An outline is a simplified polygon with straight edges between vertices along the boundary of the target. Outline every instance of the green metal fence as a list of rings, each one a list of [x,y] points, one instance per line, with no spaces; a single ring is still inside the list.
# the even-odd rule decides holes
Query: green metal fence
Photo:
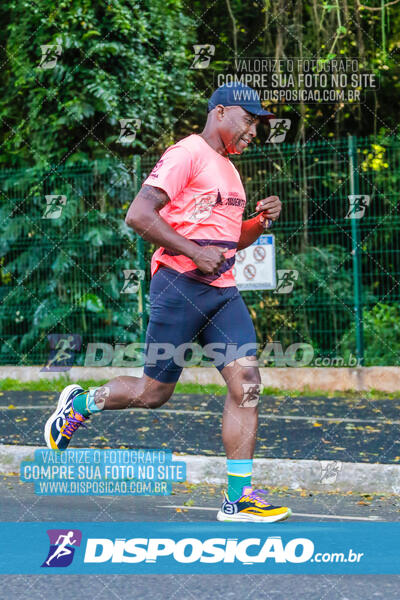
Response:
[[[284,204],[281,222],[276,228],[278,250],[277,269],[297,269],[298,278],[291,293],[286,295],[254,294],[247,299],[256,317],[262,314],[260,303],[272,305],[272,297],[277,303],[260,321],[258,329],[259,338],[279,340],[287,345],[294,342],[309,342],[318,358],[345,358],[344,364],[349,364],[349,354],[357,356],[362,364],[399,364],[400,350],[398,299],[400,262],[399,243],[400,222],[398,198],[400,145],[397,140],[379,144],[370,139],[348,138],[340,141],[308,143],[306,147],[278,147],[243,160],[239,166],[251,200],[256,200],[264,194],[279,194]],[[350,195],[362,195],[360,210],[355,212],[357,201],[350,210]],[[275,324],[271,327],[270,318]]]
[[[278,342],[284,352],[293,343],[311,344],[314,354],[314,364],[353,365],[356,356],[362,364],[399,365],[400,348],[399,274],[400,270],[400,217],[398,199],[400,184],[400,142],[396,140],[349,139],[311,142],[304,146],[282,144],[255,149],[233,159],[243,179],[248,199],[245,216],[253,211],[257,200],[268,195],[279,195],[283,203],[282,219],[272,228],[276,237],[278,270],[298,273],[292,291],[284,294],[270,291],[242,292],[254,321],[259,343]],[[134,235],[123,223],[126,211],[139,186],[159,157],[145,155],[128,164],[104,162],[44,173],[7,171],[0,173],[1,204],[0,289],[1,364],[45,364],[49,354],[49,333],[81,335],[82,347],[75,357],[74,364],[83,364],[88,344],[94,342],[114,345],[143,340],[148,308],[146,296],[149,280],[149,260],[152,248]],[[42,218],[48,195],[66,195],[66,203],[58,218]],[[145,271],[145,278],[135,293],[120,293],[124,286],[124,270]]]
[[[140,184],[135,175],[135,164],[129,165],[108,161],[42,172],[36,171],[3,171],[0,175],[1,202],[0,215],[1,228],[0,273],[0,327],[2,364],[46,364],[50,350],[49,334],[80,336],[81,346],[72,338],[76,351],[73,364],[83,364],[88,343],[123,344],[139,341],[145,326],[143,319],[143,289],[133,293],[126,292],[126,270],[140,272],[141,266],[137,253],[137,236],[123,223],[126,211]]]

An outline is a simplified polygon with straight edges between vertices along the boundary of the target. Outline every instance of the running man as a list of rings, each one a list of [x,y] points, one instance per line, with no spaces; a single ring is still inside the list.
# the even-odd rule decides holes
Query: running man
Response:
[[[257,405],[261,388],[261,380],[256,358],[256,335],[248,310],[237,289],[232,272],[236,251],[250,246],[280,214],[281,203],[277,195],[258,201],[256,217],[242,221],[246,198],[239,173],[229,159],[228,154],[241,154],[256,135],[256,124],[274,116],[261,106],[258,96],[251,88],[240,84],[233,86],[220,86],[209,99],[207,121],[201,134],[192,134],[167,149],[149,175],[129,208],[125,221],[142,237],[158,246],[151,261],[150,317],[146,338],[146,360],[143,377],[120,376],[99,387],[85,391],[74,383],[63,390],[56,409],[45,425],[45,439],[49,448],[65,450],[74,432],[95,412],[136,407],[154,409],[163,405],[171,397],[182,370],[177,361],[160,351],[160,344],[172,344],[175,348],[198,339],[203,348],[236,348],[236,353],[228,352],[211,356],[225,381],[228,390],[223,413],[222,438],[227,457],[228,486],[222,506],[217,515],[218,520],[271,522],[286,519],[291,513],[290,508],[270,505],[261,490],[253,490],[251,486],[252,464],[258,421]]]
[[[60,558],[63,556],[69,555],[72,552],[68,545],[73,545],[77,542],[73,538],[73,531],[69,531],[67,535],[60,535],[56,542],[57,547],[55,551],[48,559],[45,564],[49,566],[51,561],[55,558]]]

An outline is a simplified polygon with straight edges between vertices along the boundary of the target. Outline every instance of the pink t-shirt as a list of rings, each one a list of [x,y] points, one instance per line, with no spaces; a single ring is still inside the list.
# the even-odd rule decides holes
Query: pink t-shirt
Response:
[[[162,247],[158,248],[153,255],[151,265],[152,277],[162,263],[194,279],[219,287],[227,287],[236,285],[232,272],[237,245],[241,233],[242,217],[246,201],[245,192],[238,171],[229,159],[219,154],[199,135],[192,134],[167,149],[144,182],[144,184],[160,188],[167,193],[170,200],[160,211],[160,216],[174,228],[178,233],[202,246],[211,245],[228,248],[224,255],[227,259],[216,275],[208,275],[201,272],[193,261],[187,257]]]

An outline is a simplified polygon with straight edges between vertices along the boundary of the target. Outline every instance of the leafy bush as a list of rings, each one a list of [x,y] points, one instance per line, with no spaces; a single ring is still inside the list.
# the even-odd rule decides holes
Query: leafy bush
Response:
[[[309,246],[302,252],[289,254],[285,245],[278,259],[278,269],[297,270],[298,277],[290,294],[279,294],[282,306],[295,324],[295,329],[292,335],[292,341],[311,343],[315,354],[321,353],[325,354],[329,350],[334,350],[338,343],[343,329],[347,327],[351,316],[348,306],[351,302],[352,296],[352,275],[350,257],[345,248],[333,244],[325,246]]]
[[[363,316],[364,330],[364,353],[366,366],[379,365],[399,365],[400,361],[400,309],[398,304],[388,305],[383,303],[379,303],[369,310],[364,310]],[[341,341],[341,347],[344,356],[346,360],[350,353],[354,353],[356,345],[355,332],[354,324],[344,335]]]
[[[82,353],[75,362],[82,363],[88,342],[125,343],[137,341],[141,331],[138,299],[135,293],[121,293],[124,283],[124,269],[139,269],[135,234],[124,222],[127,205],[134,196],[134,188],[131,175],[122,164],[98,163],[92,167],[63,169],[52,175],[32,169],[29,173],[11,172],[0,181],[5,200],[0,210],[0,278],[0,335],[1,339],[0,362],[4,364],[39,364],[44,362],[49,352],[48,337],[49,333],[81,335],[82,340]],[[66,194],[66,204],[58,218],[42,218],[46,207],[45,193]]]
[[[2,26],[0,33],[0,49],[2,68],[0,74],[1,95],[0,100],[0,134],[2,141],[1,163],[7,167],[35,165],[45,167],[56,164],[80,162],[122,156],[130,157],[136,152],[156,148],[161,149],[172,140],[176,124],[182,126],[188,107],[195,103],[196,95],[189,66],[194,35],[193,16],[185,15],[181,0],[143,0],[139,3],[122,0],[102,3],[89,0],[62,0],[58,3],[48,0],[40,0],[32,4],[24,0],[5,0],[0,7]],[[119,119],[138,118],[141,124],[135,140],[126,147],[118,142],[120,131]],[[40,68],[43,45],[61,46],[61,52],[53,68]]]

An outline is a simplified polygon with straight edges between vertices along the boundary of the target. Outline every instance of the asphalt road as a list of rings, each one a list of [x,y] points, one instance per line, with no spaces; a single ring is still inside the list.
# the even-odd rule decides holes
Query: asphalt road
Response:
[[[400,576],[296,575],[121,575],[88,576],[68,575],[10,576],[0,577],[0,600],[42,600],[47,599],[68,600],[84,596],[97,600],[214,600],[220,597],[231,599],[253,598],[259,600],[366,600],[398,600],[400,596]],[[220,502],[222,489],[216,486],[176,484],[173,495],[166,497],[55,497],[35,496],[32,484],[20,483],[17,477],[2,477],[0,481],[0,511],[3,521],[133,521],[147,521],[198,522],[213,521]],[[400,498],[392,495],[376,496],[349,494],[301,492],[273,489],[270,495],[271,503],[289,505],[293,511],[292,521],[321,521],[334,522],[350,520],[374,521],[400,521]],[[276,524],[277,531],[286,525],[288,521]]]
[[[373,600],[377,599],[400,600],[400,576],[270,575],[120,575],[88,576],[68,575],[10,576],[1,577],[0,600],[41,600],[53,598],[64,600],[83,596],[97,600],[214,600],[219,597],[230,599],[253,598],[257,600]],[[259,435],[256,456],[265,457],[334,459],[347,461],[397,463],[400,459],[398,411],[400,400],[386,400],[310,398],[280,398],[264,397],[262,402]],[[17,477],[1,477],[0,482],[0,512],[2,521],[147,521],[200,522],[213,521],[221,500],[221,487],[176,485],[173,495],[165,497],[59,497],[34,496],[33,484],[20,483]],[[223,397],[175,395],[160,411],[122,411],[105,413],[92,419],[88,431],[79,431],[74,438],[74,446],[160,448],[196,454],[223,455],[220,427]],[[400,498],[392,495],[382,496],[303,492],[273,489],[270,495],[271,503],[291,506],[293,513],[291,521],[400,521]],[[36,445],[43,446],[42,428],[57,399],[57,394],[38,392],[3,392],[0,396],[0,443]]]
[[[180,575],[90,575],[86,576],[74,575],[3,576],[0,581],[1,586],[0,599],[5,600],[47,600],[54,598],[61,600],[68,600],[84,596],[92,600],[216,600],[220,598],[231,600],[255,599],[260,600],[400,600],[400,576],[299,575]]]
[[[176,522],[183,521],[213,521],[222,499],[222,487],[213,485],[174,484],[172,496],[49,496],[34,495],[34,483],[21,483],[16,476],[5,476],[0,478],[0,512],[2,521],[168,521]],[[293,512],[292,521],[322,521],[371,520],[396,521],[400,520],[400,497],[392,494],[382,495],[374,494],[310,492],[275,488],[270,488],[269,500],[272,504],[290,506]]]
[[[261,402],[256,457],[328,460],[339,460],[349,462],[400,463],[400,422],[399,418],[400,400],[393,399],[373,400],[362,398],[292,397],[280,398],[264,396]],[[224,455],[221,434],[221,421],[224,397],[209,395],[175,395],[162,408],[153,411],[145,410],[106,411],[91,418],[88,429],[77,432],[73,439],[73,447],[102,447],[167,448],[173,451],[193,454]],[[44,446],[43,431],[44,424],[56,405],[58,394],[47,392],[28,392],[13,391],[0,393],[0,443]]]

